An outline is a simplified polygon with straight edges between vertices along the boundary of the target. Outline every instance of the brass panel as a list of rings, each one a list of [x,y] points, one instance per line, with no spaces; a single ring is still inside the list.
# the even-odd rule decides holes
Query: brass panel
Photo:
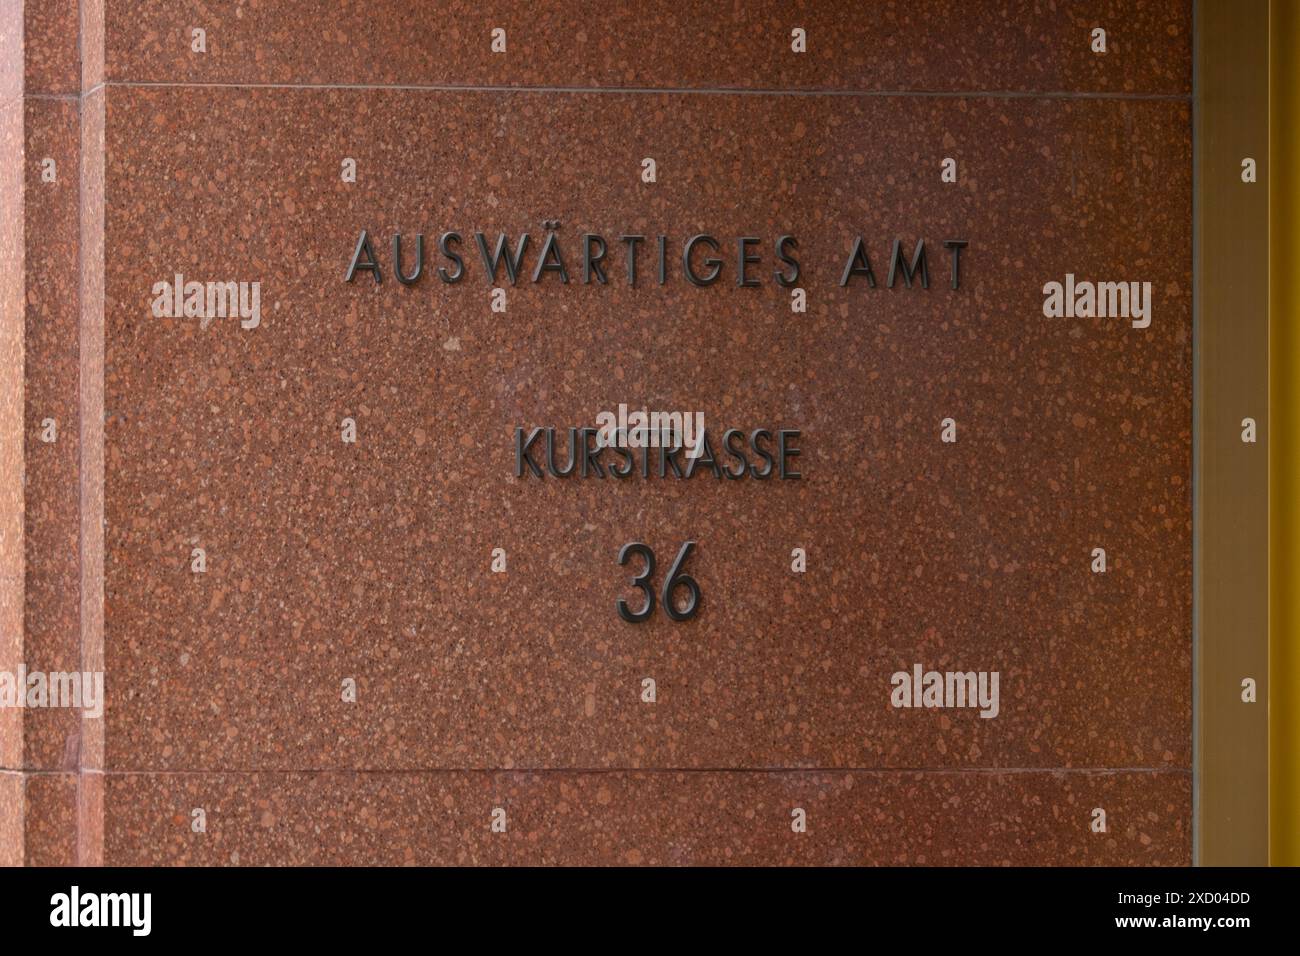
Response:
[[[1295,267],[1300,250],[1300,186],[1297,182],[1295,157],[1300,146],[1300,63],[1300,6],[1290,0],[1271,4],[1271,157],[1279,175],[1271,186],[1270,256],[1272,275],[1270,307],[1270,403],[1277,440],[1270,445],[1270,681],[1279,691],[1270,701],[1271,864],[1300,865],[1300,710],[1300,541],[1300,382],[1300,293],[1296,290]]]
[[[1196,4],[1195,148],[1196,164],[1196,401],[1194,498],[1195,629],[1197,646],[1195,734],[1196,860],[1203,865],[1264,865],[1268,858],[1268,495],[1269,395],[1268,390],[1269,12],[1267,0]],[[1243,680],[1257,682],[1257,702],[1243,701]],[[1256,421],[1257,441],[1243,441],[1244,418]],[[1256,160],[1257,181],[1244,182],[1243,161]]]

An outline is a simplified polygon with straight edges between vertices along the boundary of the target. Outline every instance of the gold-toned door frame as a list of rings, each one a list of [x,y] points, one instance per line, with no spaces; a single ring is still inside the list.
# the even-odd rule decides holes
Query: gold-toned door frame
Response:
[[[1195,148],[1194,521],[1194,641],[1196,653],[1194,708],[1194,859],[1201,865],[1264,865],[1268,862],[1269,554],[1269,454],[1274,423],[1269,404],[1269,202],[1272,164],[1269,153],[1269,0],[1198,0],[1195,12],[1194,140]]]
[[[1300,865],[1300,523],[1300,294],[1296,280],[1300,250],[1300,0],[1199,0],[1196,4],[1195,148],[1196,164],[1195,259],[1196,264],[1194,541],[1196,678],[1194,720],[1195,860],[1202,865]]]
[[[1272,691],[1269,702],[1270,766],[1270,862],[1274,865],[1300,865],[1300,378],[1300,298],[1296,274],[1300,257],[1300,1],[1272,0],[1270,30],[1270,166],[1275,172],[1270,184],[1270,404],[1274,437],[1269,456],[1270,557],[1269,578],[1270,649],[1269,674]]]

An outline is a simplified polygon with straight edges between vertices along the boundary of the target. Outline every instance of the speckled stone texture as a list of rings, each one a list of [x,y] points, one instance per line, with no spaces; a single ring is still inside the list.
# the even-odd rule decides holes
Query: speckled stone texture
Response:
[[[26,89],[30,94],[76,94],[80,92],[79,57],[79,28],[80,6],[78,0],[28,0],[20,4],[24,18],[24,52],[20,62],[24,65]]]
[[[23,646],[23,393],[23,313],[25,256],[24,239],[23,139],[24,119],[21,44],[21,8],[0,7],[0,256],[0,671],[14,671],[22,662]],[[0,771],[20,769],[22,763],[22,713],[14,708],[0,708]],[[21,826],[21,780],[0,803],[0,832],[18,832]],[[17,855],[0,850],[0,859],[21,861],[21,845]],[[17,818],[5,820],[5,814],[17,812]]]
[[[781,97],[750,97],[744,134],[719,134],[735,107],[726,97],[560,98],[518,94],[110,89],[107,248],[134,250],[107,268],[107,669],[153,677],[114,697],[107,728],[110,757],[130,769],[526,767],[1187,767],[1188,760],[1189,239],[1173,227],[1190,215],[1186,104],[1017,101],[1017,122],[995,140],[981,132],[1006,120],[1007,103],[985,100],[802,99],[797,121]],[[678,277],[663,286],[519,284],[504,316],[491,313],[482,274],[460,285],[341,282],[359,230],[534,229],[546,217],[563,220],[562,232],[798,235],[812,308],[796,318],[779,287],[697,289]],[[797,482],[546,481],[514,478],[514,427],[586,423],[621,401],[704,411],[706,424],[801,428],[805,480]],[[876,244],[898,232],[969,239],[968,288],[919,291],[837,287],[855,228]],[[711,610],[685,627],[664,618],[632,628],[611,612],[625,574],[614,558],[634,538],[670,554],[683,539],[700,541],[693,567]],[[1156,283],[1160,319],[1144,334],[1112,320],[1046,322],[1041,315],[1041,282],[1069,271],[1105,277],[1114,263]],[[996,720],[890,708],[888,676],[915,663],[1001,670],[1007,706]],[[142,318],[152,284],[175,273],[261,281],[263,325]],[[944,188],[936,177],[945,136],[960,144],[966,183]],[[1100,542],[1116,554],[1110,576],[1091,575],[1087,555]],[[665,157],[653,190],[636,181],[643,152]],[[342,154],[357,158],[361,182],[349,188],[334,171]],[[357,675],[362,703],[339,704],[339,679]],[[939,420],[951,414],[962,429],[956,446],[938,442]],[[809,549],[809,574],[789,573],[794,546]],[[492,548],[507,549],[508,574],[488,574]],[[657,705],[638,701],[644,675],[659,682]],[[358,445],[339,441],[342,417],[357,418]],[[207,549],[209,572],[190,573],[191,547]],[[1149,509],[1179,517],[1173,526],[1147,527]],[[406,152],[431,127],[439,141]]]
[[[68,264],[77,262],[79,238],[79,120],[76,100],[29,98],[26,105],[26,194],[28,222],[25,343],[26,365],[25,493],[28,500],[25,518],[26,600],[25,622],[26,662],[29,669],[50,672],[79,670],[81,653],[78,599],[79,549],[78,295],[79,271]],[[66,709],[35,709],[24,714],[25,766],[49,770],[76,770],[81,719],[78,711]],[[53,159],[56,180],[43,182],[41,161]]]
[[[317,864],[340,865],[546,864],[707,865],[1146,865],[1183,859],[1189,835],[1190,780],[1183,773],[1007,775],[980,773],[755,772],[579,773],[559,772],[368,774],[349,773],[108,775],[105,817],[115,823],[105,836],[107,860],[123,865],[167,863],[215,865]],[[1077,831],[1096,803],[1111,808],[1110,832],[1081,840]],[[192,808],[206,807],[206,833],[194,833],[190,825]],[[792,811],[805,812],[807,832],[791,833]],[[491,813],[503,809],[504,833],[491,830]]]
[[[43,773],[26,774],[25,781],[26,823],[25,828],[25,864],[29,866],[69,866],[78,864],[76,836],[78,827],[77,814],[78,775],[74,773]]]
[[[174,3],[104,0],[78,8],[80,63],[57,60],[61,34],[27,49],[26,81],[49,84],[48,98],[27,96],[26,149],[66,153],[68,191],[43,191],[26,213],[26,638],[45,660],[107,670],[106,718],[41,713],[21,727],[30,763],[24,859],[132,864],[407,863],[1186,864],[1191,848],[1191,256],[1190,3],[1067,4],[647,4],[634,16],[581,4]],[[620,404],[703,412],[709,428],[799,428],[799,482],[515,478],[514,428],[585,426]],[[627,625],[613,610],[634,570],[615,558],[634,539],[656,549],[660,584],[682,541],[699,542],[688,566],[706,602],[695,620]],[[495,313],[471,234],[530,231],[529,272],[552,219],[574,281],[507,284],[507,312]],[[923,667],[1001,672],[1001,712],[892,708],[890,675]],[[261,283],[261,325],[152,316],[152,286],[174,277]],[[1065,278],[1151,282],[1154,321],[1043,318],[1042,285]],[[837,285],[857,234],[883,286],[892,240],[930,243],[930,290]],[[723,279],[710,289],[653,277],[653,236],[668,234],[672,259],[697,231],[722,240]],[[772,279],[772,239],[797,235],[807,314]],[[426,235],[427,275],[408,289],[392,276],[391,233]],[[610,285],[581,283],[579,237],[590,230],[611,241]],[[361,228],[369,229],[386,272],[383,285],[343,277]],[[465,233],[466,281],[439,283],[436,237],[448,229]],[[759,288],[735,288],[735,237],[760,236]],[[637,288],[626,286],[617,235],[646,234]],[[957,291],[940,242],[968,240]],[[54,447],[33,437],[47,413],[69,423]],[[808,30],[808,54],[790,53],[792,28]],[[1090,51],[1092,28],[1107,29],[1107,54]],[[790,572],[794,547],[807,549],[808,573]],[[1108,551],[1108,573],[1090,572],[1094,547]],[[35,18],[54,24],[72,16],[62,3]],[[958,182],[940,181],[943,158],[958,160]],[[358,442],[339,440],[344,417],[356,419]],[[946,417],[957,420],[957,443],[938,440]],[[641,181],[644,157],[657,159],[658,182]],[[490,572],[493,548],[506,550],[507,573]],[[496,26],[507,30],[506,53],[489,51]],[[807,834],[791,830],[793,809],[807,810]],[[339,699],[343,679],[356,679],[357,702]]]
[[[1162,0],[1104,0],[1082,3],[1017,0],[992,4],[967,0],[790,2],[759,0],[736,5],[694,0],[652,0],[629,6],[565,0],[522,7],[511,0],[456,0],[405,4],[390,0],[252,0],[219,6],[194,0],[106,0],[105,70],[108,81],[322,84],[406,84],[459,86],[942,91],[1051,91],[1189,94],[1191,83],[1191,3]],[[1090,52],[1090,30],[1100,27],[1109,32],[1105,59]],[[207,31],[207,55],[191,55],[192,29]],[[792,29],[806,30],[807,54],[791,54]],[[505,30],[506,53],[491,52],[492,30]]]
[[[25,860],[24,816],[23,773],[14,770],[0,769],[0,866],[12,867],[24,865]]]
[[[81,670],[83,656],[79,605],[83,559],[79,421],[82,216],[79,4],[52,0],[40,3],[5,3],[0,31],[7,74],[3,155],[6,283],[4,297],[4,368],[6,377],[2,532],[4,557],[0,669],[14,675],[20,666],[47,674]],[[11,795],[4,807],[15,815],[4,823],[4,862],[43,865],[78,862],[84,827],[79,820],[83,738],[87,720],[74,708],[0,709],[0,760]]]
[[[23,653],[23,327],[24,244],[22,23],[20,6],[4,4],[0,6],[0,671],[14,672],[21,664]],[[22,777],[22,712],[14,708],[0,708],[0,865],[21,865],[24,860]]]

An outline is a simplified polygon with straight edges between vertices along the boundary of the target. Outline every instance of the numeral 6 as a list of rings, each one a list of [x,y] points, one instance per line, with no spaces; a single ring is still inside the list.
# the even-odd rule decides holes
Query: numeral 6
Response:
[[[692,577],[682,572],[682,565],[695,547],[695,542],[689,541],[684,543],[669,571],[668,577],[663,586],[661,593],[661,602],[665,611],[673,621],[686,621],[697,612],[702,598],[700,587]],[[674,590],[681,587],[687,588],[690,596],[684,610],[678,610],[673,599]]]

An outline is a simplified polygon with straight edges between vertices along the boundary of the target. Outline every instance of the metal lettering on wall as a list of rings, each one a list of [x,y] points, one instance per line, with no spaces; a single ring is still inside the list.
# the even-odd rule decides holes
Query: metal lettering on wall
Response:
[[[657,283],[663,286],[674,268],[692,285],[706,288],[722,278],[725,267],[720,240],[709,234],[695,234],[682,243],[679,259],[669,253],[669,236],[655,236],[653,259]],[[490,285],[505,277],[512,285],[528,273],[523,261],[530,245],[530,234],[524,231],[511,248],[509,234],[499,233],[493,245],[481,231],[472,234],[482,262],[484,278]],[[915,280],[924,289],[931,287],[926,239],[918,239],[910,254],[905,253],[902,239],[894,239],[889,253],[886,287],[893,289],[899,277],[909,289]],[[586,233],[580,239],[581,282],[605,285],[610,281],[609,244],[602,235]],[[760,286],[761,237],[745,236],[734,239],[734,271],[736,287],[753,288]],[[551,225],[530,275],[534,283],[553,273],[562,284],[570,283],[570,273],[558,238],[558,225]],[[425,272],[425,235],[415,234],[413,260],[408,269],[404,263],[401,232],[393,234],[391,270],[402,285],[415,285]],[[451,285],[465,278],[464,235],[453,231],[440,234],[437,251],[452,266],[438,265],[438,278]],[[783,266],[771,274],[777,285],[787,289],[797,285],[801,266],[795,255],[799,247],[796,236],[782,235],[771,244],[774,258]],[[362,229],[344,279],[351,283],[359,272],[368,272],[380,285],[384,271],[368,231]],[[878,284],[864,240],[859,235],[845,257],[839,284],[845,286],[858,277],[875,289]],[[636,288],[645,235],[618,235],[616,240],[624,245],[626,285]],[[941,245],[950,258],[950,288],[960,288],[961,253],[970,243],[960,239],[944,239]]]

